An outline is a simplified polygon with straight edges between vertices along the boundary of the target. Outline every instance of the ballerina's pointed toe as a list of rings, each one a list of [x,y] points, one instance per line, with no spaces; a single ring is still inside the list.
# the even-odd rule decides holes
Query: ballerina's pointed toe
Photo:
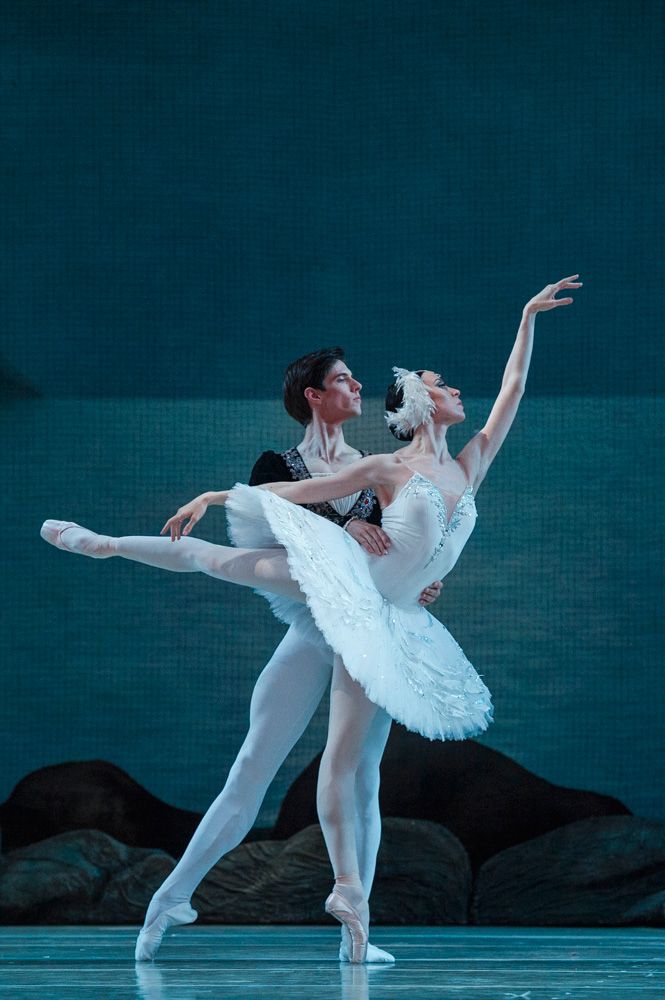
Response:
[[[172,926],[188,924],[194,922],[199,914],[187,903],[181,903],[161,913],[152,921],[148,927],[141,930],[138,936],[135,949],[135,962],[145,962],[153,960],[159,948],[165,932]]]
[[[54,520],[46,520],[43,524],[40,530],[40,536],[50,544],[64,551],[71,551],[64,543],[62,539],[62,535],[65,530],[73,527],[77,528],[82,527],[75,522]]]
[[[349,959],[352,964],[358,964],[366,962],[368,939],[368,935],[361,918],[358,910],[345,900],[338,891],[333,890],[325,902],[325,911],[336,919],[347,928],[351,939],[351,952]]]
[[[74,522],[68,521],[48,520],[43,523],[40,534],[43,539],[55,547],[65,551],[86,556],[97,559],[107,559],[113,554],[112,540],[107,536],[98,534]],[[65,534],[70,529],[76,529],[72,534]]]

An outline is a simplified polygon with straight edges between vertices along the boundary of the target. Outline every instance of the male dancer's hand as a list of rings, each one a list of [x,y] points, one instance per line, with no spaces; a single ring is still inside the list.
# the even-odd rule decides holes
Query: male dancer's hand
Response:
[[[389,537],[381,527],[367,522],[359,518],[355,518],[349,521],[345,527],[346,532],[358,542],[369,554],[376,555],[384,555],[388,552],[391,542]]]
[[[433,603],[439,596],[443,586],[442,581],[437,580],[422,591],[419,600],[419,604],[423,606]]]
[[[384,555],[388,552],[391,542],[389,537],[381,527],[368,523],[361,519],[357,518],[347,523],[345,530],[369,553],[375,555]],[[442,582],[437,580],[422,591],[418,601],[421,606],[429,605],[439,598],[442,587]]]

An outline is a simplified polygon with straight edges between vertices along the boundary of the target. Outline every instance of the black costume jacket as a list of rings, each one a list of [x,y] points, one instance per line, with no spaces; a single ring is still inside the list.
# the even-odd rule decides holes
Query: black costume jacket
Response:
[[[267,451],[262,454],[256,462],[250,476],[249,485],[254,486],[275,482],[299,481],[312,478],[298,449],[294,447],[282,453]],[[377,498],[372,490],[364,489],[348,515],[342,516],[327,502],[303,505],[315,513],[343,527],[351,518],[360,518],[376,525],[381,524],[381,511]],[[364,458],[369,453],[361,452]]]

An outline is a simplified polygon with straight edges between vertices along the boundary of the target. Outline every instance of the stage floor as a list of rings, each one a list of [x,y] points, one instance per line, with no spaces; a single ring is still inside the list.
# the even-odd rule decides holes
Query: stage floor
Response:
[[[340,965],[336,960],[338,933],[333,927],[264,927],[192,926],[169,933],[154,964],[133,963],[135,928],[67,927],[0,927],[0,999],[81,1000],[226,1000],[322,998],[333,1000],[410,1000],[469,997],[475,1000],[610,1000],[661,997],[665,988],[665,935],[658,929],[440,928],[374,928],[371,941],[395,953],[398,963],[389,967]]]

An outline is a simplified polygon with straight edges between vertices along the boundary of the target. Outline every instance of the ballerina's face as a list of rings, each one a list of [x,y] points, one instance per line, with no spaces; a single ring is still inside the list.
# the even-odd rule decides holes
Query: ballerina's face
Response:
[[[327,423],[337,423],[361,414],[362,410],[361,395],[362,384],[354,377],[346,364],[342,361],[336,361],[323,380],[323,390],[313,389],[306,389],[305,394],[311,407],[316,409],[322,420]]]
[[[460,390],[447,385],[441,374],[426,369],[421,376],[422,382],[426,385],[430,396],[436,405],[436,409],[432,414],[432,420],[434,424],[445,425],[450,425],[462,422],[465,418],[464,408],[460,396]]]

